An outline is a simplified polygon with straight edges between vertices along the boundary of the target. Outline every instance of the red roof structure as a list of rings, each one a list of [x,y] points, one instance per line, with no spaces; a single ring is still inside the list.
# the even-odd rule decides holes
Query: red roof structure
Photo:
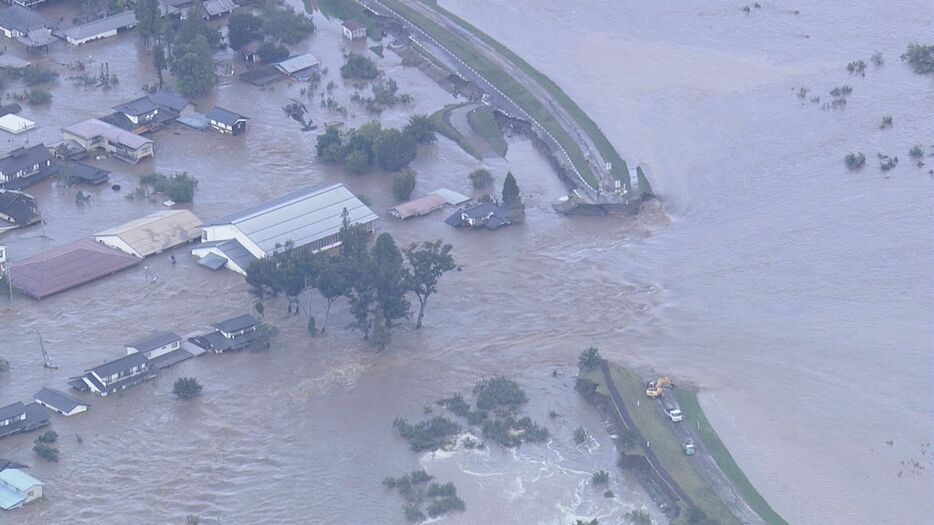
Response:
[[[142,259],[132,256],[89,239],[82,239],[17,262],[10,264],[11,280],[14,288],[36,299],[40,299],[54,294],[121,271],[140,263]]]

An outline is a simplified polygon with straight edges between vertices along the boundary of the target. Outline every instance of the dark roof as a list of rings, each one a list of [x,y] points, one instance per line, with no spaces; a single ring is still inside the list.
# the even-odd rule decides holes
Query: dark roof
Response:
[[[148,363],[149,359],[142,353],[133,353],[89,370],[87,372],[93,372],[98,376],[103,378],[126,371],[135,366],[140,366]]]
[[[56,24],[51,20],[31,9],[18,5],[12,5],[0,11],[0,27],[7,29],[14,30],[23,33],[27,33],[30,29],[43,27],[50,28],[55,28]]]
[[[68,394],[52,388],[45,387],[34,394],[35,401],[40,401],[48,406],[53,407],[64,412],[69,412],[80,406],[89,406],[89,405]]]
[[[10,419],[17,416],[22,415],[25,411],[25,405],[21,402],[17,401],[17,402],[11,404],[0,408],[0,421]]]
[[[215,106],[206,114],[207,118],[214,121],[220,122],[227,125],[232,126],[238,121],[242,119],[248,119],[249,117],[244,116],[222,108]]]
[[[0,190],[0,214],[9,217],[17,226],[25,226],[36,223],[40,220],[37,209],[35,198],[23,192],[11,190]]]
[[[497,208],[497,206],[491,203],[485,203],[473,207],[462,210],[461,214],[462,213],[468,217],[474,219],[478,219],[495,212]]]
[[[30,29],[29,29],[25,36],[19,37],[16,39],[27,47],[39,47],[46,46],[56,41],[57,37],[53,35],[52,29],[48,27],[35,27]]]
[[[364,29],[364,26],[355,21],[351,20],[348,20],[343,22],[343,26],[350,30],[351,31],[355,31],[360,29]]]
[[[213,253],[209,253],[199,260],[198,264],[213,270],[217,270],[223,267],[228,263],[228,259],[219,255]]]
[[[92,184],[102,184],[107,181],[111,172],[110,171],[99,168],[80,162],[76,162],[72,167],[72,176],[80,180]]]
[[[48,149],[45,145],[41,143],[28,148],[22,147],[14,150],[0,160],[0,172],[10,174],[29,168],[36,164],[42,164],[52,159],[52,156]]]
[[[165,107],[173,110],[179,113],[192,103],[186,98],[171,91],[162,90],[156,92],[149,96],[150,100],[157,105],[161,107]]]
[[[185,349],[180,348],[151,359],[150,366],[153,369],[160,369],[170,367],[178,363],[194,357],[194,355]]]
[[[85,238],[11,264],[11,277],[13,286],[26,294],[39,299],[123,270],[139,263],[143,260],[96,242],[92,239]]]
[[[15,462],[6,458],[0,458],[0,471],[11,469],[22,469],[29,468],[27,465]]]
[[[245,270],[258,259],[250,252],[238,241],[234,239],[235,240],[214,241],[206,243],[202,243],[198,248],[204,248],[215,247],[224,254],[224,264],[229,260],[244,270]]]
[[[8,114],[14,114],[19,113],[22,109],[20,105],[16,103],[13,103],[0,106],[0,116],[4,116]]]
[[[158,110],[158,106],[148,95],[113,107],[114,110],[132,116],[138,116],[153,112]]]
[[[145,352],[156,349],[176,341],[180,341],[182,339],[178,335],[172,332],[165,332],[146,337],[146,338],[125,344],[128,347],[136,348],[139,352]]]
[[[246,329],[257,325],[260,321],[255,318],[252,315],[246,314],[241,316],[234,318],[215,324],[215,327],[224,332],[230,333]]]

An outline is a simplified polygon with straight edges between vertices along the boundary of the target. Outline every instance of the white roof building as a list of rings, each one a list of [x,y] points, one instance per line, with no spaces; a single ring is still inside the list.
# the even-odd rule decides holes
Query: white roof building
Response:
[[[24,472],[18,469],[5,469],[0,472],[0,508],[7,510],[17,508],[43,496],[43,489],[44,483]]]
[[[202,257],[210,253],[230,260],[249,261],[250,257],[262,258],[281,250],[289,241],[297,248],[305,248],[317,252],[332,249],[342,244],[339,235],[345,209],[352,224],[362,224],[369,231],[373,231],[374,223],[379,217],[341,183],[327,186],[302,189],[236,213],[219,218],[202,225],[202,242],[206,243],[191,252]],[[233,265],[227,264],[229,268],[244,274],[246,268],[241,264]]]
[[[32,121],[14,114],[7,114],[0,117],[0,129],[1,129],[10,133],[17,134],[36,128],[36,123]]]
[[[144,257],[162,252],[173,247],[195,240],[201,236],[200,219],[188,210],[166,210],[157,212],[110,229],[95,234],[95,240],[109,246],[138,257]]]
[[[305,54],[295,55],[275,64],[276,68],[287,75],[300,80],[305,80],[310,78],[312,72],[317,70],[320,65],[320,60],[310,53],[303,53]]]

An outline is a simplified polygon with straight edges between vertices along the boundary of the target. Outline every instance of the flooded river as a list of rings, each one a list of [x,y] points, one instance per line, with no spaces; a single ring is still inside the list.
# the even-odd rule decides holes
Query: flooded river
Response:
[[[911,144],[930,144],[931,81],[909,73],[896,57],[910,40],[928,38],[931,21],[921,3],[855,7],[845,26],[832,6],[768,6],[748,16],[729,4],[692,8],[587,0],[568,10],[528,0],[443,3],[503,41],[566,88],[628,157],[646,164],[672,224],[656,210],[635,221],[560,217],[548,205],[565,192],[551,168],[527,141],[512,141],[507,159],[486,162],[500,183],[507,168],[516,175],[528,206],[528,223],[495,233],[454,231],[437,214],[403,223],[388,218],[391,179],[376,172],[358,178],[314,162],[314,133],[302,133],[280,108],[301,94],[299,85],[260,89],[226,78],[213,96],[196,101],[203,112],[216,104],[252,117],[247,135],[231,138],[177,128],[156,133],[156,158],[137,166],[102,160],[125,190],[93,189],[90,206],[75,206],[74,191],[46,183],[32,188],[48,224],[0,238],[14,261],[162,208],[123,197],[141,172],[186,170],[200,180],[192,211],[206,220],[306,185],[341,181],[372,200],[381,225],[402,243],[443,238],[453,243],[464,271],[447,277],[430,303],[423,330],[402,329],[388,350],[378,354],[342,327],[350,321],[345,304],[336,304],[326,336],[311,340],[299,318],[286,316],[284,302],[267,303],[267,319],[282,330],[271,352],[206,357],[190,361],[123,395],[95,400],[88,415],[53,420],[62,442],[60,464],[43,463],[30,453],[33,434],[0,440],[0,456],[28,461],[47,486],[47,499],[0,518],[19,523],[98,523],[126,515],[141,523],[181,523],[190,512],[230,523],[402,523],[402,499],[380,487],[381,479],[423,466],[442,480],[454,480],[469,509],[446,523],[564,524],[584,515],[615,524],[628,509],[652,505],[636,485],[614,474],[610,501],[589,487],[590,471],[613,468],[616,456],[597,416],[572,390],[575,357],[587,345],[630,365],[655,368],[706,388],[705,407],[744,470],[775,508],[793,523],[931,522],[930,452],[922,457],[919,445],[931,439],[931,177],[906,160]],[[165,253],[116,276],[37,302],[24,297],[0,306],[0,351],[14,369],[0,380],[0,401],[26,400],[43,385],[63,386],[67,378],[122,353],[122,344],[154,330],[190,331],[247,310],[252,302],[243,279],[232,272],[210,273],[179,249],[175,266]],[[554,440],[510,454],[499,449],[428,456],[411,453],[390,427],[397,415],[417,420],[435,399],[469,390],[479,377],[501,373],[519,380],[530,396],[529,414],[549,427]],[[22,113],[41,126],[28,140],[56,142],[62,126],[105,113],[155,78],[146,50],[133,33],[76,48],[55,47],[48,60],[62,65],[88,60],[91,75],[106,61],[122,82],[110,92],[73,87],[64,66],[51,106]],[[443,186],[468,193],[466,177],[479,163],[445,140],[419,151],[417,196]],[[380,64],[417,102],[382,114],[383,126],[401,126],[412,112],[428,113],[454,100],[416,70],[401,68],[389,52]],[[321,31],[304,44],[319,57],[337,83],[343,43],[336,24],[315,17]],[[824,112],[794,96],[803,85],[822,95],[845,82],[855,86],[846,111]],[[195,375],[206,388],[198,402],[180,403],[170,393],[176,375]],[[861,78],[848,78],[844,65],[883,50],[889,63]],[[870,165],[860,175],[845,172],[840,158],[854,148],[865,151]],[[874,166],[876,151],[901,156],[904,163],[884,177]],[[598,442],[592,450],[575,449],[571,433],[580,424],[591,430]],[[351,108],[351,127],[369,120],[340,86],[334,96]],[[37,332],[41,334],[58,370],[42,369]],[[318,95],[309,105],[315,122],[339,118],[320,108]],[[928,466],[920,476],[899,463],[910,458]],[[895,128],[880,132],[878,121],[893,114]],[[324,304],[314,299],[311,312],[320,318]]]

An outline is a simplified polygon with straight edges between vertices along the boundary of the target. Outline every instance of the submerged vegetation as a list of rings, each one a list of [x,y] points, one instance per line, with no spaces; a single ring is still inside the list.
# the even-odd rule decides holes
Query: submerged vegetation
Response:
[[[186,203],[192,201],[198,184],[197,179],[184,172],[168,176],[161,173],[151,173],[140,176],[140,183],[152,187],[154,192],[163,193],[169,198],[177,203]]]
[[[917,43],[912,43],[907,46],[906,51],[900,56],[901,60],[906,62],[911,66],[913,71],[918,74],[929,74],[934,72],[934,45]]]
[[[433,481],[434,477],[423,470],[419,470],[396,478],[388,477],[383,480],[383,485],[390,490],[396,489],[406,501],[404,512],[407,522],[416,523],[429,518],[437,518],[453,512],[463,512],[466,508],[464,501],[457,496],[456,488],[452,482],[440,484]]]
[[[845,163],[847,167],[851,170],[857,170],[862,168],[865,164],[865,155],[861,152],[851,152],[844,157]]]

